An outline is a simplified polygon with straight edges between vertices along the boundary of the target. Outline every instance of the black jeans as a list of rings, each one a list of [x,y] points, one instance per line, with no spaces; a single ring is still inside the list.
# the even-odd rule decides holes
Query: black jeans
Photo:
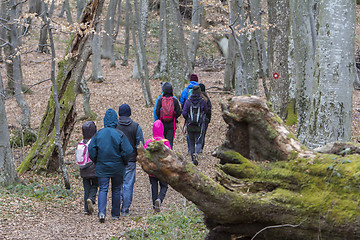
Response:
[[[84,208],[85,212],[88,212],[88,208],[87,199],[91,199],[92,202],[95,203],[98,187],[98,182],[96,177],[94,178],[83,178],[84,196]]]
[[[153,209],[154,208],[156,199],[160,199],[162,203],[164,199],[168,188],[168,184],[159,180],[158,178],[153,176],[149,176],[149,178],[151,186],[151,193],[153,205]],[[160,185],[160,191],[158,191],[158,185]]]
[[[173,120],[172,122],[163,122],[164,128],[164,138],[166,138],[169,142],[172,149],[173,149],[173,143],[175,131],[174,130],[175,128]]]

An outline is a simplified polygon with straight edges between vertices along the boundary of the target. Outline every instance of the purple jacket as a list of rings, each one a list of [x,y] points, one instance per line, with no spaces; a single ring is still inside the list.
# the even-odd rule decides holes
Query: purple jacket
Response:
[[[186,100],[183,109],[182,114],[186,121],[187,122],[188,122],[187,120],[190,109],[191,103],[190,105],[190,101],[195,104],[202,100],[201,104],[200,105],[200,111],[204,112],[203,113],[203,117],[205,117],[205,116],[208,111],[208,107],[206,101],[198,94],[193,93],[190,97],[190,98]],[[203,125],[204,123],[205,122],[203,118]]]

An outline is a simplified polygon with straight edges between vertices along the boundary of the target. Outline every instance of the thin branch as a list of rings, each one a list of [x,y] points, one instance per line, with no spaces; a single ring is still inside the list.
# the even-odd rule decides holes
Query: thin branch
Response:
[[[300,223],[296,225],[287,224],[281,225],[269,226],[262,229],[255,234],[251,239],[252,240],[254,240],[258,234],[259,234],[264,231],[268,229],[275,228],[287,227],[291,227],[295,228],[300,226],[305,220]]]

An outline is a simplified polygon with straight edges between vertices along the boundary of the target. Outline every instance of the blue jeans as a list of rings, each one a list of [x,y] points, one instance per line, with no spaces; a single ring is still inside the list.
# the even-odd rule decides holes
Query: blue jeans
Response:
[[[112,208],[111,213],[112,217],[119,217],[120,215],[120,196],[121,188],[123,181],[123,177],[121,174],[120,176],[112,177],[98,177],[99,190],[98,197],[98,215],[103,214],[106,216],[107,194],[108,192],[110,179],[111,179],[112,201]]]
[[[129,162],[125,169],[125,171],[123,183],[121,190],[121,204],[122,202],[121,211],[123,213],[129,213],[129,209],[132,202],[134,185],[136,177],[136,162]]]
[[[96,200],[96,196],[98,187],[98,182],[96,177],[92,178],[83,178],[84,196],[84,208],[85,212],[88,212],[88,208],[87,199],[91,199],[92,203],[94,204]]]

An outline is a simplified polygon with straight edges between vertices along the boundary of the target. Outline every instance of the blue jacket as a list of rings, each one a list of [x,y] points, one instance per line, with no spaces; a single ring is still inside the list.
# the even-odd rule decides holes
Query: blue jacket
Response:
[[[198,82],[192,81],[190,81],[188,86],[183,90],[180,98],[180,103],[182,108],[184,108],[184,104],[187,99],[188,99],[188,95],[189,89],[192,89],[194,85],[199,85]]]
[[[125,135],[119,130],[115,129],[118,120],[117,117],[117,113],[112,109],[108,109],[105,114],[104,121],[104,128],[97,132],[97,133],[92,139],[88,147],[89,155],[90,158],[96,165],[95,173],[96,177],[113,177],[123,175],[125,170],[125,165],[127,165],[129,156],[133,152],[133,148]]]

